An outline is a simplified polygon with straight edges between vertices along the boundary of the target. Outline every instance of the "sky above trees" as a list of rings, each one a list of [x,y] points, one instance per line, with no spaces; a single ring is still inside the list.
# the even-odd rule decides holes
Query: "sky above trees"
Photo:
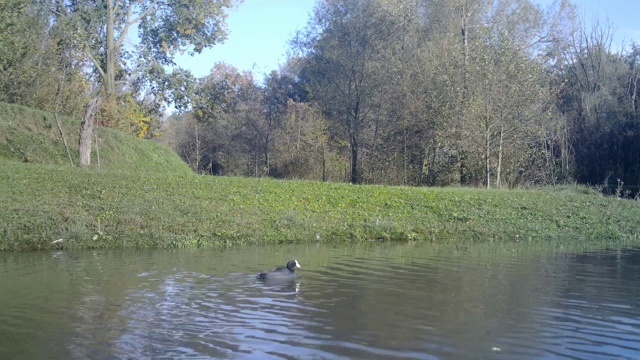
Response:
[[[305,27],[315,4],[316,0],[246,0],[229,13],[228,22],[229,36],[225,43],[217,45],[194,57],[185,54],[175,58],[178,66],[191,70],[196,77],[207,76],[216,62],[225,62],[241,70],[251,71],[259,80],[272,70],[278,69],[278,65],[284,63],[287,57],[288,42],[296,31]],[[629,10],[637,6],[636,0],[615,0],[611,1],[593,0],[572,0],[578,6],[580,15],[587,21],[597,18],[602,23],[611,22],[615,31],[615,43],[620,45],[623,41],[628,45],[632,40],[640,42],[640,25],[637,21],[637,13]],[[535,2],[545,6],[555,0],[536,0]]]
[[[307,23],[316,0],[246,0],[230,12],[227,21],[230,36],[225,43],[206,50],[195,58],[186,54],[176,57],[176,63],[180,66],[191,70],[196,77],[207,76],[216,62],[225,62],[239,69],[252,71],[259,79],[272,70],[278,69],[278,64],[285,62],[288,43],[295,31],[303,29]]]

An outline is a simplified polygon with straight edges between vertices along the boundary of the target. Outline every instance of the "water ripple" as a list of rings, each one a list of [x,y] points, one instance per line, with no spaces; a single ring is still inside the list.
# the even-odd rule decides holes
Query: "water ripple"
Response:
[[[535,256],[508,256],[436,255],[426,247],[374,246],[363,248],[297,248],[286,251],[304,254],[298,258],[304,266],[297,279],[264,283],[254,280],[256,268],[282,262],[282,248],[254,253],[151,252],[127,256],[117,253],[59,254],[55,257],[19,258],[0,261],[0,358],[15,358],[17,353],[26,358],[135,359],[366,359],[514,358],[533,359],[631,359],[640,354],[640,251],[633,249],[594,253]],[[255,262],[241,267],[249,258]]]

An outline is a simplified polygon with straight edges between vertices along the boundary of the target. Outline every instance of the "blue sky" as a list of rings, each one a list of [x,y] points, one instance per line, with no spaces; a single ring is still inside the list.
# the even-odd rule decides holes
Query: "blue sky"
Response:
[[[181,67],[190,69],[197,78],[208,74],[216,62],[226,62],[241,70],[247,70],[252,71],[258,80],[272,70],[278,69],[278,64],[285,63],[288,43],[297,30],[305,29],[316,0],[244,0],[244,2],[229,12],[227,21],[229,32],[229,36],[226,42],[215,46],[202,52],[202,54],[192,57],[186,54],[176,58],[176,63]]]
[[[228,20],[229,37],[225,43],[217,45],[194,57],[185,54],[177,57],[176,62],[179,66],[190,69],[196,77],[202,77],[208,74],[216,62],[226,62],[241,70],[252,71],[259,81],[270,70],[278,69],[278,65],[284,63],[289,41],[295,32],[305,27],[316,0],[243,0],[245,1],[229,12]],[[573,0],[586,22],[597,16],[603,25],[607,19],[614,27],[616,34],[615,41],[617,46],[624,38],[628,44],[632,38],[640,44],[640,0]],[[535,0],[541,4],[548,4],[553,0]]]

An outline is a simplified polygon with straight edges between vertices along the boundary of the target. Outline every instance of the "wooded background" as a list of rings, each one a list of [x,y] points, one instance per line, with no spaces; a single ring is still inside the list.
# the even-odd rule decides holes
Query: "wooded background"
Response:
[[[0,100],[82,118],[91,99],[101,98],[96,120],[99,126],[115,127],[144,138],[155,138],[170,145],[196,172],[214,175],[263,176],[397,185],[460,186],[511,188],[574,182],[601,186],[605,192],[621,187],[635,195],[640,184],[640,122],[639,111],[640,47],[632,40],[622,48],[613,47],[613,25],[594,20],[587,27],[570,1],[562,0],[544,8],[529,0],[319,0],[306,30],[298,32],[290,42],[291,59],[262,79],[223,63],[212,63],[210,75],[196,79],[188,70],[175,67],[172,58],[179,52],[197,53],[226,39],[226,11],[234,5],[231,0],[32,0],[3,0],[0,4]],[[170,104],[178,111],[165,119],[165,105]],[[132,42],[132,28],[138,30]]]

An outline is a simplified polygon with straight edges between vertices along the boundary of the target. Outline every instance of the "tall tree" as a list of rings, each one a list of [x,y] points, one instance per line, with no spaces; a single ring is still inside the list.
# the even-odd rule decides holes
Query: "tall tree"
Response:
[[[64,24],[73,42],[86,57],[93,68],[91,75],[98,75],[94,87],[110,102],[118,93],[117,83],[126,81],[128,63],[142,64],[142,71],[149,81],[163,85],[173,83],[162,79],[167,75],[158,65],[174,65],[173,60],[174,55],[179,52],[200,53],[203,49],[224,40],[226,36],[225,20],[226,16],[225,10],[232,5],[232,0],[102,0],[94,1],[82,0],[78,1],[50,0],[55,14],[55,21]],[[132,28],[137,26],[140,44],[136,47],[125,49],[124,45]],[[80,158],[90,159],[89,155]]]
[[[51,4],[55,10],[56,20],[67,24],[75,43],[88,59],[101,80],[100,84],[107,95],[115,95],[118,72],[127,66],[124,60],[128,58],[139,58],[164,65],[174,65],[173,60],[174,55],[179,52],[199,53],[204,49],[226,39],[225,10],[232,6],[232,0],[167,0],[163,1],[145,0],[120,0],[76,1],[52,0]],[[138,29],[139,47],[123,49],[133,27]]]
[[[66,36],[63,28],[49,22],[51,12],[49,8],[39,6],[38,2],[15,0],[0,1],[0,75],[0,101],[15,103],[70,115],[79,115],[86,100],[86,82],[82,77],[82,62],[78,59],[66,40]]]
[[[242,158],[240,149],[244,148],[245,143],[235,144],[233,140],[237,135],[240,127],[239,117],[246,106],[243,105],[253,92],[255,85],[251,73],[238,71],[235,67],[222,63],[216,63],[209,75],[197,80],[191,101],[192,105],[192,110],[195,120],[191,125],[193,129],[194,143],[194,152],[190,157],[195,170],[215,174],[230,174],[230,163],[236,157]],[[244,175],[243,171],[238,175]]]
[[[532,165],[521,160],[530,155],[528,149],[541,149],[530,136],[543,133],[549,122],[550,109],[553,105],[543,65],[547,57],[548,47],[560,24],[556,19],[560,8],[544,10],[529,0],[500,0],[494,1],[447,0],[443,1],[424,1],[427,37],[423,52],[427,55],[424,68],[432,71],[425,74],[428,85],[424,92],[433,94],[434,114],[437,120],[436,148],[429,153],[442,155],[432,157],[430,164],[437,163],[440,156],[455,162],[459,183],[468,185],[501,186],[507,171],[511,180],[514,169],[505,169],[507,153],[513,160],[510,166],[525,169]]]
[[[350,181],[357,184],[360,180],[358,169],[362,132],[371,120],[371,112],[375,107],[372,100],[377,91],[383,89],[379,75],[380,55],[384,46],[384,41],[395,29],[393,23],[389,22],[384,8],[378,1],[360,0],[323,0],[317,4],[314,16],[305,34],[299,34],[296,45],[307,60],[305,74],[312,89],[312,93],[330,119],[337,121],[349,142],[350,152]]]

